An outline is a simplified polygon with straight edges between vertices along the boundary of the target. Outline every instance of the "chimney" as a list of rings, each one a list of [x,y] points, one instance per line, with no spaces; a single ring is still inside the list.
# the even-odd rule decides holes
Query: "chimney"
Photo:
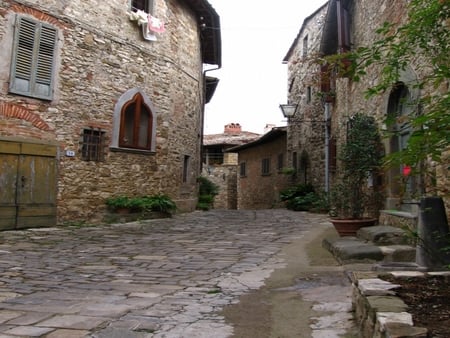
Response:
[[[226,125],[225,124],[224,133],[227,134],[240,134],[242,130],[241,131],[241,127],[239,123],[231,123]]]

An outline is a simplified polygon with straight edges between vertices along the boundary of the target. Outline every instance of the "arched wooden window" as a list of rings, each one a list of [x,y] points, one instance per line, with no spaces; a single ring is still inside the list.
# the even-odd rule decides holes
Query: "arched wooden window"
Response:
[[[140,93],[137,93],[133,98],[123,106],[121,113],[120,125],[119,144],[120,147],[141,149],[147,150],[151,150],[151,134],[153,119],[151,110],[146,106]]]
[[[113,136],[111,148],[116,151],[120,150],[149,151],[154,152],[156,149],[156,111],[150,99],[138,88],[134,88],[129,90],[121,96],[116,104],[114,111],[114,123]]]

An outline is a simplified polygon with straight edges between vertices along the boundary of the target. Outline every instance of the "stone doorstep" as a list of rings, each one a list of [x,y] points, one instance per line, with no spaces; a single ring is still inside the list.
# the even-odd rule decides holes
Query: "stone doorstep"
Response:
[[[412,239],[408,235],[405,231],[399,228],[385,225],[377,225],[375,226],[362,228],[358,231],[357,236],[359,238],[373,243],[376,245],[405,245],[410,244]]]
[[[402,300],[394,295],[392,290],[396,285],[377,278],[368,278],[358,279],[358,274],[353,274],[353,303],[357,324],[364,337],[411,338],[427,338],[427,328],[415,327],[413,323],[411,314],[406,312],[407,307]],[[410,272],[395,272],[395,275],[409,275]],[[416,275],[418,271],[412,271]]]
[[[400,262],[411,263],[416,261],[416,248],[406,244],[409,240],[405,232],[401,229],[389,226],[374,226],[363,228],[359,230],[356,237],[341,237],[330,239],[325,238],[322,243],[323,247],[333,254],[337,261],[343,264],[362,262],[367,263],[375,262],[392,263]]]

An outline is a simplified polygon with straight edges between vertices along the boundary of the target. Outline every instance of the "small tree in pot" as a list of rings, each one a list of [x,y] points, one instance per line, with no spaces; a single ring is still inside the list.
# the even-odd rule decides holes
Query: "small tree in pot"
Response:
[[[342,164],[339,181],[334,186],[330,195],[330,199],[332,222],[340,235],[354,235],[359,227],[375,224],[376,218],[367,219],[368,211],[379,205],[379,194],[373,187],[369,187],[369,179],[377,176],[382,163],[383,154],[380,134],[375,119],[362,113],[358,113],[349,119],[346,143],[343,145],[339,154],[339,158]],[[339,224],[350,219],[350,224]],[[340,229],[342,225],[342,232]]]

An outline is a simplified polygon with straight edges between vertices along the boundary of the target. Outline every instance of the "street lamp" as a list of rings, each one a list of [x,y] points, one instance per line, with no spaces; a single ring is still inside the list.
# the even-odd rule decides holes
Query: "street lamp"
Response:
[[[298,106],[298,104],[280,104],[279,106],[282,112],[284,117],[288,119],[288,120],[294,116],[297,110]]]

